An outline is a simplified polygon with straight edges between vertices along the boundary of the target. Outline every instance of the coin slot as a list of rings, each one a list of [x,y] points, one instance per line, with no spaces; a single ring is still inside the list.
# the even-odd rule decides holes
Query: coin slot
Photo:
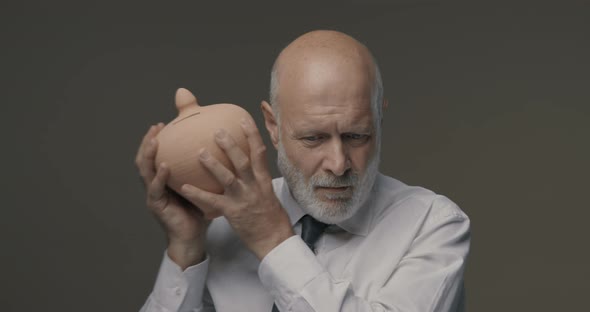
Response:
[[[179,120],[173,123],[174,124],[176,124],[186,119],[196,115],[200,114],[200,112],[195,112],[197,113],[194,113]]]

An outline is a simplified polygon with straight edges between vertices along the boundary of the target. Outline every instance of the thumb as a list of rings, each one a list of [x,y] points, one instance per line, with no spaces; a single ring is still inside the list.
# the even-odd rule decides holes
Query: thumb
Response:
[[[166,188],[166,182],[169,176],[169,169],[165,163],[161,163],[157,171],[155,176],[149,185],[148,190],[148,205],[154,213],[161,214],[164,209],[167,205],[169,199]]]
[[[202,212],[205,218],[210,220],[217,217],[222,215],[223,206],[226,204],[226,201],[222,195],[209,192],[189,184],[184,184],[181,188],[181,192],[182,196],[199,208]]]

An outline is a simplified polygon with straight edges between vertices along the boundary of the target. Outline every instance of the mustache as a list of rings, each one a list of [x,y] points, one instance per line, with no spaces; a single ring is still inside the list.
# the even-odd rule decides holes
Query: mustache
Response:
[[[324,175],[315,175],[310,178],[309,183],[314,187],[330,187],[334,188],[339,187],[349,187],[355,185],[358,181],[358,174],[349,172],[344,175],[340,176],[336,176],[328,174]]]

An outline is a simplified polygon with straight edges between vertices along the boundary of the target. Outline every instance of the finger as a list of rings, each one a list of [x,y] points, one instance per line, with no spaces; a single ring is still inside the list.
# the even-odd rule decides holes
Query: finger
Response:
[[[266,180],[270,179],[270,175],[267,168],[266,151],[266,147],[254,122],[254,121],[248,118],[243,118],[241,122],[242,129],[243,129],[249,144],[251,166],[254,173],[258,178],[261,178]]]
[[[203,148],[200,151],[199,155],[200,161],[206,169],[207,168],[216,179],[225,189],[229,189],[233,187],[235,183],[237,183],[235,175],[227,168],[220,162],[210,154],[207,150]]]
[[[238,176],[246,181],[252,181],[254,177],[252,171],[249,158],[236,143],[232,136],[223,129],[216,130],[215,136],[217,143],[224,151],[230,160]]]
[[[162,163],[159,168],[155,176],[149,185],[148,190],[148,206],[150,207],[158,213],[162,211],[166,207],[168,199],[166,187],[166,183],[168,179],[170,174],[169,169],[165,163]]]
[[[165,123],[160,122],[156,125],[152,125],[148,130],[142,139],[140,146],[136,155],[136,161],[137,161],[141,160],[141,156],[143,155],[145,147],[148,146],[149,143],[151,139],[156,137],[156,135],[165,127]]]
[[[223,212],[225,200],[222,194],[221,195],[205,191],[189,184],[184,184],[181,188],[180,192],[183,197],[194,205],[200,209],[206,219],[211,219],[216,216],[218,216],[219,211]]]
[[[156,155],[158,142],[154,137],[149,142],[144,148],[141,163],[140,170],[140,174],[143,178],[146,185],[150,184],[156,173],[156,169],[155,158]]]
[[[154,162],[155,158],[155,154],[157,150],[157,145],[153,146],[156,135],[162,130],[165,125],[161,122],[156,125],[152,125],[142,140],[138,153],[136,157],[136,166],[138,167],[140,175],[143,179],[145,185],[148,186],[153,178],[155,174],[155,166]],[[146,155],[148,156],[146,159]]]
[[[143,154],[143,151],[145,147],[149,142],[151,138],[151,133],[155,130],[155,126],[153,125],[152,125],[143,137],[137,152],[135,160],[138,167],[139,167],[141,162],[141,158]]]

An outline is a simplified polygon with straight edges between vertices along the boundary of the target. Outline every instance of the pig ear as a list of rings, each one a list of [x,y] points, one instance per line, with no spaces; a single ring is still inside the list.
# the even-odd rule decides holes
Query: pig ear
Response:
[[[197,99],[190,91],[184,88],[179,88],[176,93],[175,98],[175,104],[178,110],[181,111],[185,108],[190,106],[193,105],[199,106]]]

